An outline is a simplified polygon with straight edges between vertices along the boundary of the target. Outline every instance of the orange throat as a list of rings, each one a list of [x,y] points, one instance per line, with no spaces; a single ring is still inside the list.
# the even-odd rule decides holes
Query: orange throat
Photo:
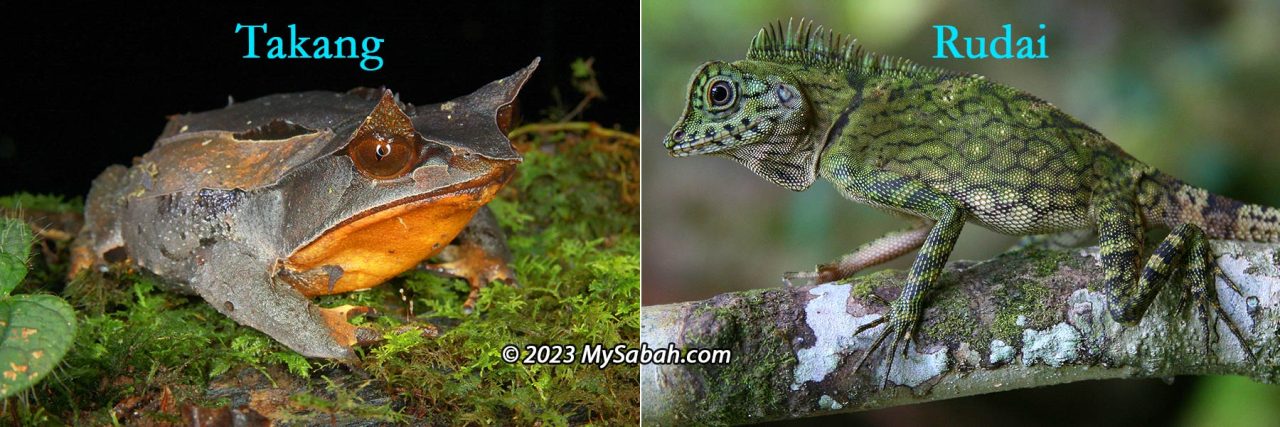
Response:
[[[279,275],[306,296],[337,294],[370,288],[414,267],[442,250],[467,224],[478,209],[494,197],[501,185],[486,185],[476,188],[431,197],[383,209],[337,226],[297,251],[282,263]]]

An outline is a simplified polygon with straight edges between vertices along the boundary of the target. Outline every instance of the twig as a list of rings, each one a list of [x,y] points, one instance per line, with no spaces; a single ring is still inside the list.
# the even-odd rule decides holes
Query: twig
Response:
[[[567,123],[571,119],[580,114],[590,102],[596,98],[595,94],[589,93],[584,96],[584,97],[573,109],[560,119],[559,123]]]
[[[510,131],[508,135],[509,139],[515,139],[533,133],[552,133],[568,131],[577,132],[584,132],[606,139],[610,139],[638,147],[639,139],[637,135],[623,131],[605,128],[594,122],[565,122],[561,123],[535,123],[524,125]]]

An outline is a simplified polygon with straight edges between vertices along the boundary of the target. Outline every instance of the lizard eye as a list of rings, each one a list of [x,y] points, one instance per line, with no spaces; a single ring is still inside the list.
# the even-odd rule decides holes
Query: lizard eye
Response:
[[[378,179],[388,179],[395,178],[406,173],[416,161],[418,156],[416,144],[403,138],[391,137],[373,134],[352,142],[349,146],[349,155],[358,170],[371,178]]]
[[[734,87],[731,83],[725,80],[715,80],[708,86],[707,97],[710,104],[714,107],[725,107],[732,104],[735,99]]]

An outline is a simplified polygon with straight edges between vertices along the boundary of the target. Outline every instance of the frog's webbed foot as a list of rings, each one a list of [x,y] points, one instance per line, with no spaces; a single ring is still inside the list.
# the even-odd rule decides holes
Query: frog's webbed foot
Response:
[[[324,318],[327,326],[337,338],[337,342],[346,342],[352,345],[365,346],[382,341],[381,335],[372,329],[352,325],[349,321],[352,317],[368,314],[377,314],[372,308],[365,306],[344,305],[332,308],[318,308]]]
[[[517,286],[515,273],[510,267],[511,255],[506,243],[506,238],[492,213],[487,207],[482,207],[450,246],[446,247],[437,257],[443,262],[435,263],[424,263],[421,268],[448,276],[467,279],[471,289],[463,307],[466,313],[472,312],[480,290],[485,285],[495,280]]]
[[[505,261],[493,258],[477,247],[463,243],[456,250],[450,251],[453,247],[448,248],[441,254],[443,258],[453,260],[439,263],[424,263],[422,268],[448,276],[466,279],[470,286],[470,291],[466,300],[463,305],[464,312],[469,313],[473,310],[481,288],[487,284],[495,280],[510,284],[516,284],[514,272]]]

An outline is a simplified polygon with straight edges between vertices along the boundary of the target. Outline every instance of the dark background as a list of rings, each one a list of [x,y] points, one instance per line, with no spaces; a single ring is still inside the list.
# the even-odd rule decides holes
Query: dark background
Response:
[[[541,65],[520,95],[526,121],[542,118],[541,110],[555,103],[553,91],[558,91],[567,111],[582,97],[572,88],[570,64],[576,58],[596,57],[594,63],[606,100],[594,102],[585,112],[585,119],[635,132],[639,123],[638,2],[621,2],[603,9],[592,2],[469,1],[390,5],[380,2],[363,2],[341,7],[315,5],[305,8],[224,5],[200,7],[186,5],[157,8],[70,5],[47,2],[23,5],[25,10],[0,12],[0,32],[5,48],[0,57],[0,195],[21,192],[85,195],[92,179],[110,163],[126,164],[149,149],[170,115],[225,107],[229,96],[240,102],[270,94],[311,90],[345,91],[357,86],[388,87],[401,95],[401,100],[416,104],[440,102],[468,93],[493,80],[507,76],[541,55]],[[355,37],[358,46],[365,36],[385,39],[377,53],[385,63],[380,71],[362,71],[358,59],[266,59],[265,37],[281,36],[288,51],[289,24],[298,24],[298,37]],[[248,25],[268,24],[268,34],[256,33],[256,52],[262,59],[243,59],[248,45],[246,32],[234,33],[236,23]]]

